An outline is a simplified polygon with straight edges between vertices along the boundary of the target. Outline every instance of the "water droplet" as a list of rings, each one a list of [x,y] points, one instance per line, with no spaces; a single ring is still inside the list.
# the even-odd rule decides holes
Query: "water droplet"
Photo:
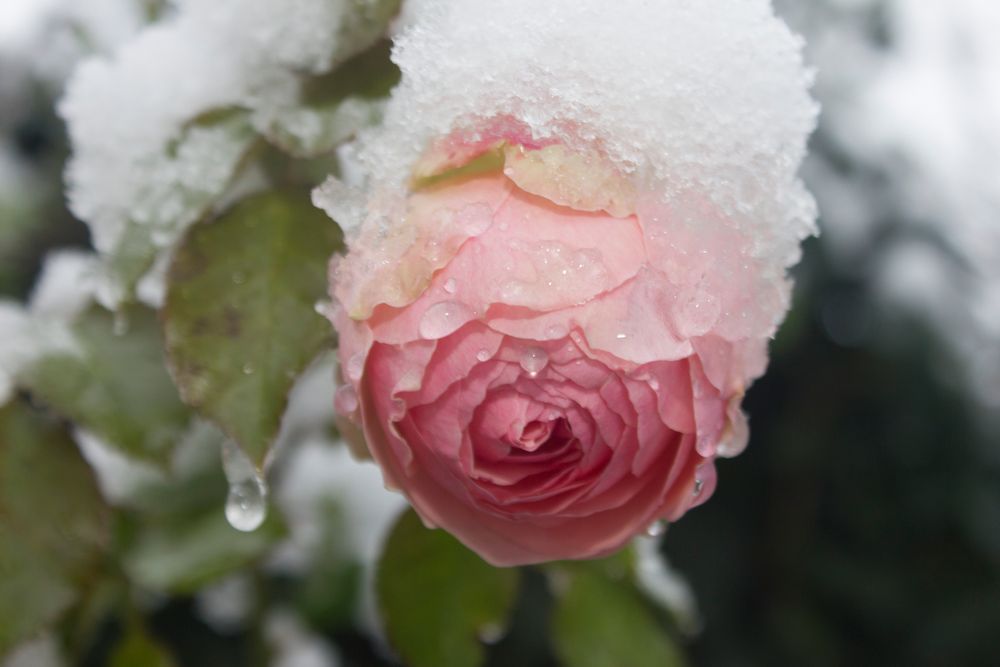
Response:
[[[254,479],[247,479],[230,485],[225,508],[225,513],[227,520],[232,527],[243,532],[251,532],[257,529],[264,521],[267,513],[266,500],[266,495],[263,491],[263,486]]]
[[[557,339],[565,337],[568,333],[568,329],[563,325],[552,325],[546,329],[546,336],[551,339]]]
[[[705,435],[699,435],[696,441],[695,448],[698,454],[704,458],[710,458],[714,456],[716,452],[715,443],[714,439]]]
[[[444,284],[443,288],[447,293],[452,294],[456,293],[457,288],[457,284],[455,278],[448,278]]]
[[[662,535],[666,532],[668,525],[666,521],[662,520],[657,520],[650,524],[645,531],[645,535],[652,538],[658,537]]]
[[[623,333],[619,333],[616,335],[616,339],[621,340],[623,340],[627,338],[627,334]]]
[[[482,349],[477,352],[476,357],[478,361],[483,362],[488,361],[491,357],[490,351],[486,349]]]
[[[346,364],[346,373],[348,378],[353,381],[359,381],[363,373],[365,362],[365,354],[359,352],[349,358]]]
[[[318,300],[314,305],[314,309],[316,313],[323,317],[329,317],[331,312],[332,304],[329,300]]]
[[[691,504],[692,508],[700,505],[707,501],[711,496],[716,484],[717,472],[713,461],[705,461],[698,466],[695,470],[694,483],[692,489],[693,500]]]
[[[504,634],[504,630],[502,626],[496,623],[486,623],[479,628],[478,634],[479,640],[486,644],[494,644],[500,640]]]
[[[359,404],[357,394],[354,388],[349,385],[342,385],[336,389],[334,402],[336,410],[341,414],[346,416],[354,413],[358,408]]]
[[[419,334],[423,339],[434,340],[442,338],[452,333],[472,319],[472,314],[468,307],[456,302],[447,301],[432,305],[424,314],[419,324]]]
[[[537,347],[526,348],[519,361],[521,366],[532,378],[536,377],[541,370],[543,370],[548,363],[548,355],[545,350]]]
[[[255,531],[265,520],[267,513],[267,487],[261,474],[237,445],[231,441],[226,441],[223,446],[222,453],[223,468],[229,484],[229,490],[225,507],[225,517],[232,527],[243,532]]]
[[[455,225],[469,236],[474,237],[478,236],[485,232],[492,225],[493,219],[493,211],[489,205],[482,203],[468,205],[459,210],[456,215]]]
[[[248,277],[242,272],[237,271],[232,274],[232,282],[237,285],[241,285],[245,283]]]
[[[252,375],[255,371],[253,365],[249,363],[245,363],[242,367],[242,371],[244,375]]]
[[[425,245],[425,256],[427,260],[435,264],[441,259],[440,246],[438,241],[431,239]]]

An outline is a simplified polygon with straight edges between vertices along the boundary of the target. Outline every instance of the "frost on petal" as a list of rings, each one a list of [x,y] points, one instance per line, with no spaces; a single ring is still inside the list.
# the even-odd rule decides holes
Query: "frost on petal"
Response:
[[[493,215],[510,194],[510,185],[502,176],[494,175],[463,181],[457,186],[445,184],[414,196],[404,204],[387,201],[385,211],[371,206],[370,219],[363,224],[359,234],[351,243],[351,253],[336,266],[334,281],[336,296],[347,307],[350,318],[364,319],[379,303],[397,307],[413,302],[429,284],[434,272],[449,262],[467,240],[485,232],[493,222]]]

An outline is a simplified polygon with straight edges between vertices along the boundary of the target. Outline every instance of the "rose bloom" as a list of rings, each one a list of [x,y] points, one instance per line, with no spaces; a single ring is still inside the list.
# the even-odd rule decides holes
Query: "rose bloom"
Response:
[[[645,206],[630,184],[597,150],[576,153],[557,143],[538,144],[518,122],[499,119],[470,132],[456,132],[434,144],[417,166],[406,199],[372,214],[344,256],[332,265],[333,321],[340,335],[341,386],[335,407],[358,426],[389,487],[402,491],[427,525],[444,527],[491,563],[505,565],[606,555],[660,521],[673,521],[709,497],[715,485],[714,455],[739,451],[747,436],[739,405],[746,378],[760,373],[765,363],[764,341],[730,343],[711,330],[721,307],[739,307],[737,290],[716,294],[695,249],[676,248],[683,232],[664,237],[666,210]]]

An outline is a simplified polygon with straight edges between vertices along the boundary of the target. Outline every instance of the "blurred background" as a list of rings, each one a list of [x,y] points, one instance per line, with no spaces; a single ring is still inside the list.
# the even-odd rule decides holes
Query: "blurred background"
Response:
[[[752,440],[744,455],[719,465],[720,485],[711,501],[669,528],[662,549],[694,597],[677,632],[691,665],[996,665],[1000,625],[1000,39],[1000,4],[990,0],[779,0],[776,10],[805,38],[807,59],[817,72],[814,93],[824,108],[803,174],[819,202],[821,237],[808,240],[796,276],[795,305],[773,344],[770,370],[747,394]],[[306,443],[290,455],[279,474],[296,481],[276,491],[287,525],[262,544],[241,543],[223,554],[197,552],[212,531],[178,537],[167,530],[135,541],[127,575],[161,591],[139,605],[149,631],[184,665],[255,665],[260,641],[281,667],[393,664],[352,611],[366,566],[400,503],[377,490],[377,471],[352,463],[344,451]],[[64,203],[62,171],[68,148],[56,105],[73,64],[87,55],[110,52],[166,8],[158,0],[1,0],[0,5],[0,298],[26,300],[51,249],[89,248],[88,229],[69,214]],[[104,664],[130,627],[129,617],[102,614],[99,599],[78,613],[93,620],[68,656],[48,634],[6,661],[8,665]],[[544,642],[544,624],[533,626],[547,602],[528,579],[510,634],[492,650],[489,664],[556,665]],[[226,492],[215,457],[209,466],[192,462],[187,511],[221,504]],[[101,491],[124,499],[128,490],[107,488],[117,473],[104,448],[76,434],[90,464],[105,470]],[[176,573],[138,559],[143,549],[200,567]],[[133,504],[134,515],[116,521],[114,538],[129,542],[143,516]],[[176,498],[155,501],[162,512]]]

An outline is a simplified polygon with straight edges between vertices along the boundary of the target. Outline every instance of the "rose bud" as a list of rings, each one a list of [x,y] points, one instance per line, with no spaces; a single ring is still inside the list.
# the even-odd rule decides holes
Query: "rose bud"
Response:
[[[748,384],[765,370],[767,342],[789,306],[788,266],[797,260],[799,240],[813,231],[814,205],[796,175],[815,116],[797,42],[763,0],[693,2],[513,1],[500,12],[487,0],[420,2],[418,16],[398,37],[393,56],[403,73],[380,129],[363,136],[355,148],[364,191],[363,206],[350,206],[350,187],[331,180],[315,197],[349,232],[349,252],[331,265],[332,321],[338,332],[342,380],[335,407],[357,427],[389,486],[401,491],[428,525],[443,527],[495,565],[604,556],[660,521],[673,521],[711,496],[716,481],[714,458],[738,454],[748,437],[740,402]]]

